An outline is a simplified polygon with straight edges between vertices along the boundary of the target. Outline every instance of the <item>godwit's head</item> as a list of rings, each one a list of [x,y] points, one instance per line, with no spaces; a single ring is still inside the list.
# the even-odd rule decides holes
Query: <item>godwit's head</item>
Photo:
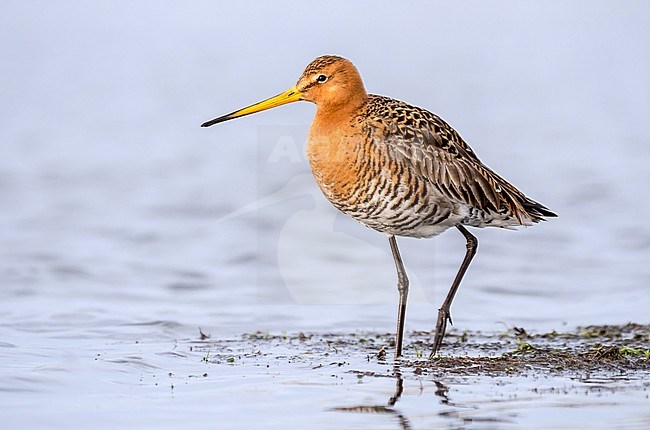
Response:
[[[284,92],[273,97],[204,123],[201,127],[207,127],[221,122],[251,114],[300,100],[313,102],[324,111],[341,111],[357,107],[365,102],[367,95],[360,74],[354,65],[349,60],[337,56],[327,55],[316,58],[308,65],[294,86]]]

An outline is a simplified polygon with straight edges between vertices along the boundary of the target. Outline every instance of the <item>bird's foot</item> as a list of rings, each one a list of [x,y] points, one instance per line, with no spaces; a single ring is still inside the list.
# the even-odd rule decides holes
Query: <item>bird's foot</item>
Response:
[[[434,358],[441,346],[446,329],[447,322],[453,324],[449,310],[444,307],[439,309],[437,322],[433,345],[433,349],[429,357],[430,360]]]

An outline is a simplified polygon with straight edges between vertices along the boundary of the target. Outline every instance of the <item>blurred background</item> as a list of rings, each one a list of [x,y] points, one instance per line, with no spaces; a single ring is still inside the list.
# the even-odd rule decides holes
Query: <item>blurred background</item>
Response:
[[[0,195],[2,224],[0,254],[4,321],[60,313],[119,314],[134,319],[169,318],[236,332],[253,328],[299,329],[329,326],[312,314],[320,304],[340,327],[392,329],[395,276],[385,237],[337,214],[314,185],[304,155],[304,141],[315,107],[300,103],[208,129],[198,128],[201,122],[280,92],[293,84],[309,60],[329,52],[350,58],[359,67],[369,92],[389,95],[432,110],[454,125],[487,164],[560,215],[560,219],[517,232],[486,230],[477,233],[482,247],[455,304],[456,322],[470,327],[502,320],[513,324],[602,323],[644,319],[650,305],[649,282],[650,230],[645,221],[650,211],[647,197],[650,107],[648,9],[643,2],[579,2],[550,4],[461,2],[455,5],[415,3],[400,8],[338,3],[311,6],[297,2],[277,4],[198,2],[182,5],[172,2],[4,2],[2,17]],[[462,258],[465,241],[452,230],[435,240],[401,240],[407,265],[415,280],[411,327],[430,328],[434,314]]]
[[[501,330],[503,323],[538,331],[582,324],[648,322],[650,269],[650,203],[648,197],[650,146],[650,8],[645,1],[455,2],[329,2],[97,1],[2,1],[0,16],[0,328],[5,342],[35,351],[64,339],[84,339],[101,349],[107,340],[164,339],[193,337],[200,326],[217,338],[258,330],[301,331],[393,330],[397,303],[396,278],[386,238],[336,213],[313,183],[304,154],[304,142],[315,107],[301,102],[206,129],[198,127],[202,122],[273,95],[293,85],[306,65],[319,54],[337,54],[351,59],[360,70],[368,91],[401,99],[439,114],[458,130],[484,162],[531,196],[559,214],[559,219],[518,231],[476,230],[481,246],[452,307],[455,328]],[[464,239],[454,230],[431,240],[401,239],[404,260],[414,283],[406,330],[429,330],[464,253]]]

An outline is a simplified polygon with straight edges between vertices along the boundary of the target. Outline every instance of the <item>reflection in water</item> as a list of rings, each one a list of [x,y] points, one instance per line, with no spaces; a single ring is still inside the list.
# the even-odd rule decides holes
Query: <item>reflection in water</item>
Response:
[[[403,379],[401,371],[398,365],[395,365],[393,369],[395,377],[397,381],[396,384],[396,388],[394,393],[389,400],[388,405],[390,406],[394,406],[401,396],[403,392]]]
[[[393,375],[396,380],[396,386],[393,395],[389,398],[387,406],[383,405],[360,405],[348,407],[340,407],[332,408],[331,410],[346,412],[381,414],[387,414],[398,419],[398,421],[402,430],[408,430],[412,428],[407,417],[395,409],[393,407],[400,398],[403,392],[403,377],[398,364],[393,367]]]
[[[435,395],[441,398],[441,403],[445,405],[452,405],[449,401],[448,394],[449,388],[445,385],[442,383],[438,381],[434,381],[436,388]]]
[[[337,411],[362,413],[387,414],[397,418],[402,429],[410,429],[411,427],[409,420],[406,416],[394,408],[395,404],[399,401],[403,393],[404,387],[404,379],[400,367],[396,364],[393,368],[393,376],[396,381],[395,389],[392,395],[389,399],[387,405],[360,405],[348,407],[337,407],[331,409]],[[440,403],[447,406],[456,406],[449,399],[448,395],[449,387],[441,382],[434,381],[436,388],[435,395],[440,398]],[[457,418],[454,414],[441,413],[440,416],[446,417]]]

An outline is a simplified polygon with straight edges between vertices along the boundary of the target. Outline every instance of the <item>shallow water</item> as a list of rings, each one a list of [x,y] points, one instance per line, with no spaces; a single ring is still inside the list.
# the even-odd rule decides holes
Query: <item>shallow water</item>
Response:
[[[396,304],[395,275],[385,238],[337,214],[318,192],[305,162],[303,142],[314,107],[298,104],[208,129],[198,128],[203,121],[284,90],[314,56],[330,52],[348,56],[358,65],[370,91],[399,97],[437,112],[456,127],[486,163],[560,215],[557,220],[517,232],[479,230],[480,250],[453,305],[455,328],[491,331],[514,325],[539,331],[589,324],[648,323],[650,268],[650,229],[647,225],[650,141],[646,118],[650,117],[649,7],[643,2],[595,3],[421,5],[421,14],[405,7],[391,9],[392,26],[378,26],[388,12],[368,4],[331,4],[313,19],[305,5],[293,4],[284,11],[247,3],[215,6],[213,2],[194,2],[190,5],[140,1],[122,5],[100,2],[16,2],[3,6],[0,29],[0,95],[0,380],[1,428],[158,428],[192,426],[239,427],[260,422],[276,428],[292,424],[316,428],[400,428],[400,418],[391,413],[374,415],[331,412],[336,406],[383,405],[394,392],[395,378],[367,378],[361,383],[338,367],[332,372],[286,363],[278,369],[208,364],[188,349],[200,328],[220,340],[259,330],[270,333],[393,331]],[[452,407],[443,402],[434,380],[406,380],[399,410],[413,428],[575,427],[576,422],[602,428],[646,428],[650,420],[646,388],[615,381],[577,381],[566,378],[495,378],[479,375],[469,381],[444,381]],[[429,330],[464,251],[462,236],[450,231],[433,240],[400,240],[400,246],[413,281],[406,330]],[[353,367],[366,357],[345,357]]]

